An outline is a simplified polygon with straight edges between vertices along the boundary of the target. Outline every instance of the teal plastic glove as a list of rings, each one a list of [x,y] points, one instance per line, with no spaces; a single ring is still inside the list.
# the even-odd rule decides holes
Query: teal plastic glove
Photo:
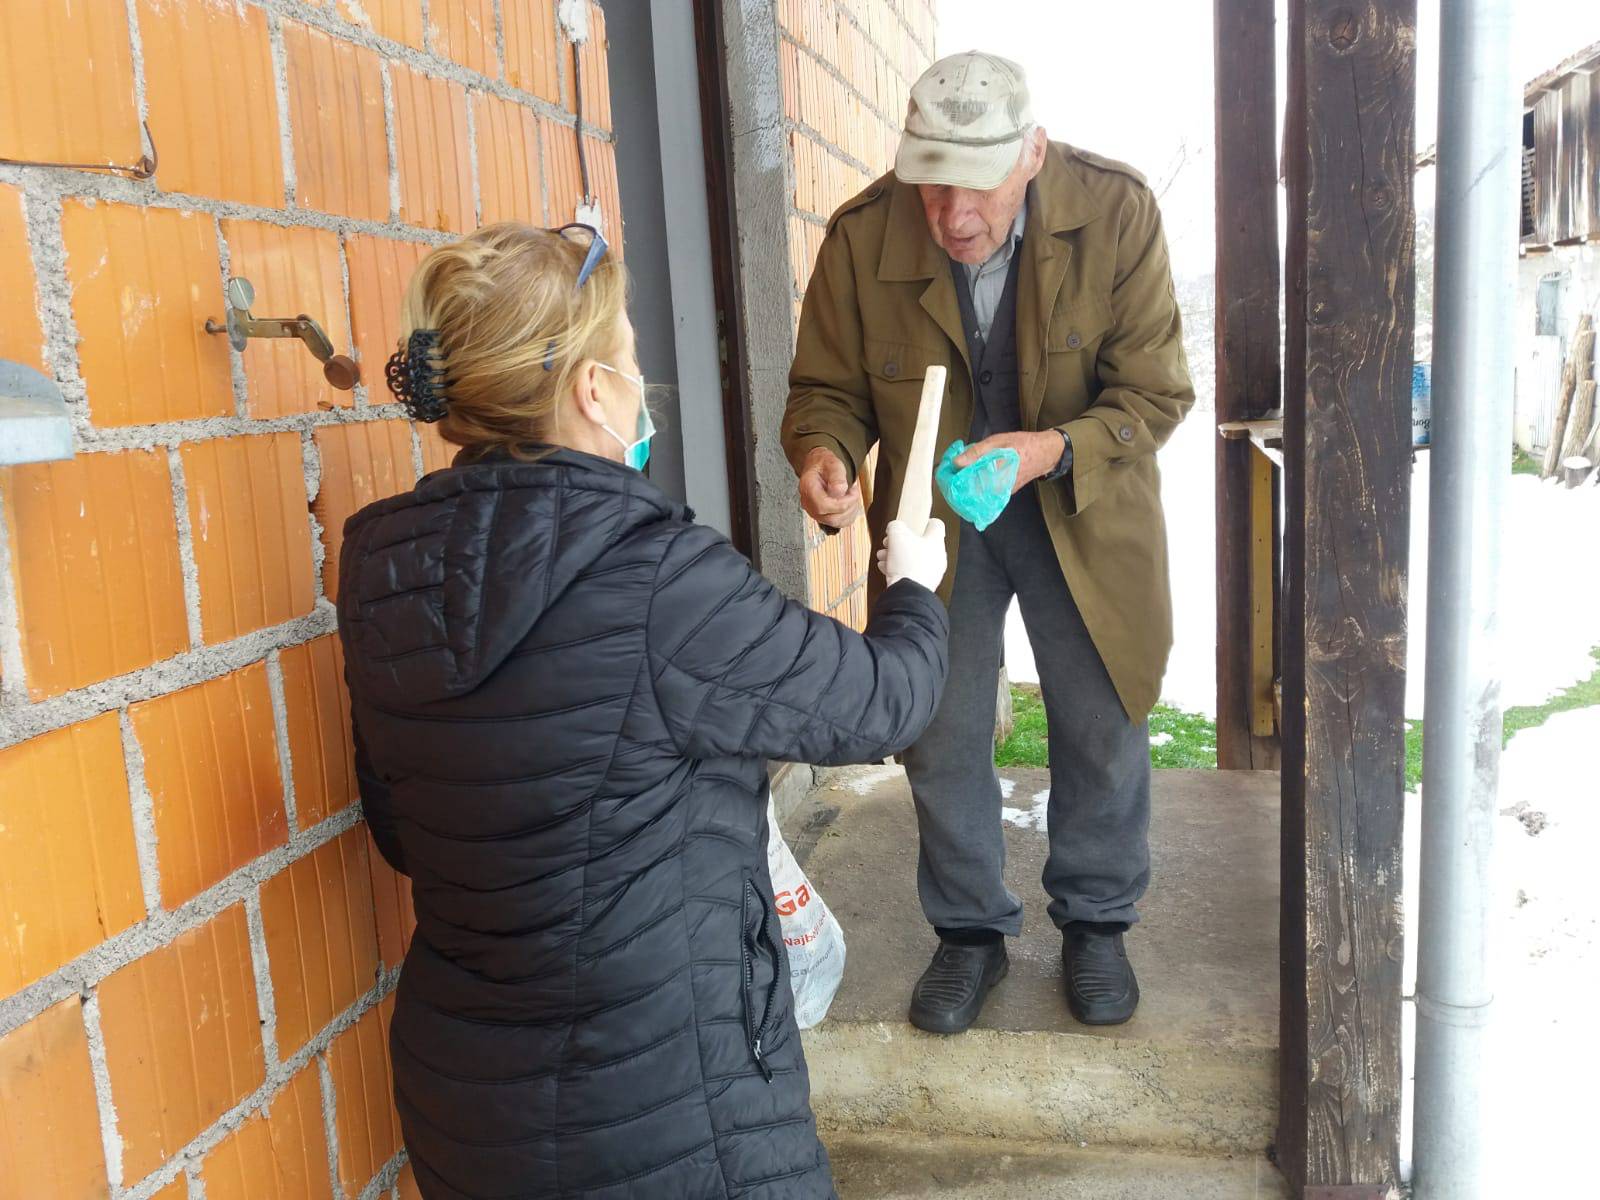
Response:
[[[964,468],[956,468],[954,461],[967,447],[959,438],[948,448],[935,472],[935,481],[941,493],[956,513],[982,531],[997,519],[1010,500],[1020,466],[1020,457],[1017,451],[1007,448],[992,451]]]

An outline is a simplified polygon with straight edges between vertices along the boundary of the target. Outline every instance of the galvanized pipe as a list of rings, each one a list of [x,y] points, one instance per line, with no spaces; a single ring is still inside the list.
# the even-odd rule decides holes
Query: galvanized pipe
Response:
[[[1502,730],[1498,653],[1500,533],[1509,477],[1514,341],[1506,329],[1514,310],[1520,199],[1520,95],[1511,71],[1513,0],[1441,0],[1432,429],[1425,703],[1424,791],[1421,818],[1413,1187],[1416,1200],[1476,1200],[1487,1195],[1484,1067],[1487,1026],[1493,998],[1489,969],[1490,873]]]

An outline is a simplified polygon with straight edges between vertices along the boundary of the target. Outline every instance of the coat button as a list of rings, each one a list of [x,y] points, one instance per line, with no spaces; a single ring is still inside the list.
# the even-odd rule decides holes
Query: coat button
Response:
[[[883,372],[887,378],[895,378],[898,374],[898,363],[891,361],[884,364]]]
[[[1074,350],[1081,348],[1082,344],[1082,338],[1077,332],[1073,332],[1068,336],[1066,344],[1069,349]]]
[[[1129,426],[1122,426],[1119,431],[1119,438],[1124,442],[1131,442],[1134,437],[1134,430]]]
[[[980,376],[980,384],[987,385],[992,382],[993,374],[991,370],[984,370]]]

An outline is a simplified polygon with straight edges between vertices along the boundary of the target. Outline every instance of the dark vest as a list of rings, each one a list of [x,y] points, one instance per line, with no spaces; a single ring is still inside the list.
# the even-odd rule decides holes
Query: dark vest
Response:
[[[1024,247],[1019,244],[1014,250],[1005,283],[987,339],[981,338],[970,286],[965,270],[952,259],[950,264],[964,328],[967,334],[975,405],[969,444],[995,434],[1020,431],[1020,382],[1016,335],[1017,290]]]

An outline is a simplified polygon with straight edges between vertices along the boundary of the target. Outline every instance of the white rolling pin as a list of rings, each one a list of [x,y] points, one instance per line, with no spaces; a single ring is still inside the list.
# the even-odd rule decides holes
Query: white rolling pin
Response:
[[[925,375],[916,422],[907,462],[898,508],[897,519],[919,535],[924,531],[931,517],[933,478],[939,425],[948,369],[943,366],[929,366]]]

